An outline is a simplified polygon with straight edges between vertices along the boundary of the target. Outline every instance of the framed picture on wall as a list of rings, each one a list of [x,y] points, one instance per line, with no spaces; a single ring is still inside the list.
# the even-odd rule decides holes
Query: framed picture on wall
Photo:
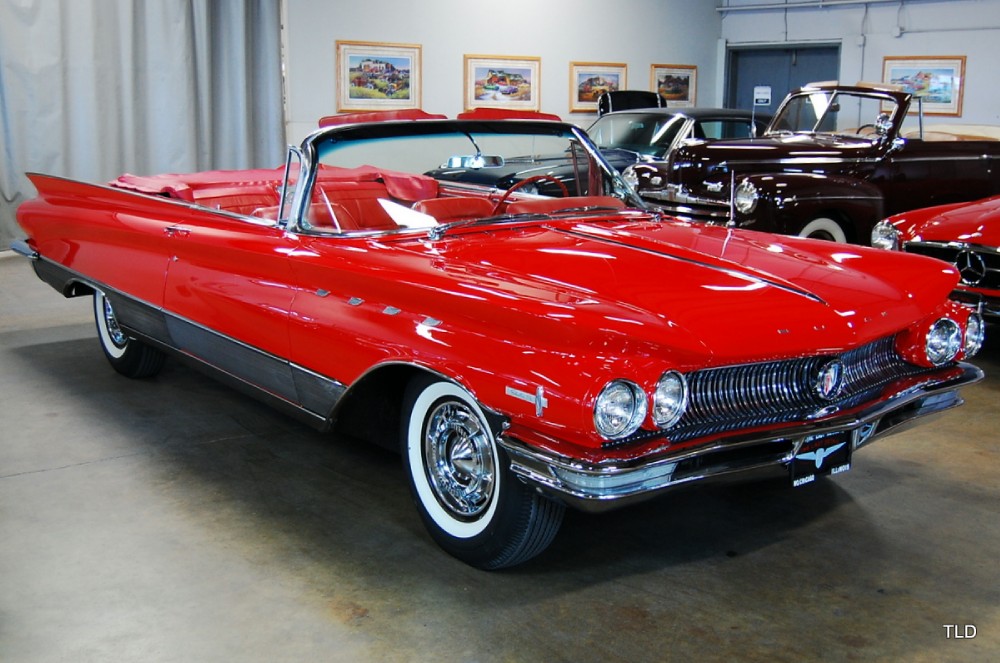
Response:
[[[884,56],[883,61],[883,82],[899,85],[914,96],[922,98],[923,112],[928,115],[962,116],[963,82],[966,56]]]
[[[478,108],[495,108],[515,110],[540,111],[540,57],[518,57],[479,55],[464,55],[464,104],[466,111]]]
[[[696,105],[697,77],[697,67],[693,65],[661,64],[652,64],[650,78],[651,78],[650,89],[657,92],[667,100],[668,106],[677,107],[690,107]]]
[[[410,109],[419,108],[421,104],[421,45],[337,40],[336,45],[337,112]]]
[[[570,85],[570,112],[597,112],[597,98],[605,92],[623,90],[627,88],[627,65],[622,63],[571,62],[569,75]]]

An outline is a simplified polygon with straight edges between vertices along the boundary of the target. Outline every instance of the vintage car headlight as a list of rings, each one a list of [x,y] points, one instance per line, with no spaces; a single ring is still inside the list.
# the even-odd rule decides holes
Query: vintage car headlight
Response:
[[[688,393],[686,380],[683,375],[675,371],[668,371],[661,376],[653,396],[653,406],[652,415],[654,423],[661,428],[667,428],[675,424],[683,415],[686,410],[688,399]]]
[[[737,187],[734,193],[734,203],[736,210],[743,214],[751,214],[756,208],[759,196],[756,186],[748,179],[744,179]]]
[[[947,318],[943,318],[936,321],[932,326],[926,337],[926,357],[934,365],[941,365],[954,359],[963,346],[963,339],[961,329],[957,323]]]
[[[985,325],[980,313],[974,312],[969,315],[967,323],[964,344],[964,353],[966,357],[971,357],[978,353],[984,343],[985,335]]]
[[[871,246],[882,249],[889,250],[899,250],[899,232],[892,224],[885,221],[881,221],[873,227],[871,234]]]
[[[594,421],[597,432],[606,438],[614,440],[629,436],[639,428],[645,418],[647,411],[646,395],[638,384],[620,379],[608,383],[598,395],[594,409]]]

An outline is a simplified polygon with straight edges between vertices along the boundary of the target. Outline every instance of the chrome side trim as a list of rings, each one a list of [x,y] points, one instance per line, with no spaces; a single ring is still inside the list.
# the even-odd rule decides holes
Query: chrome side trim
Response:
[[[25,240],[16,240],[10,244],[11,250],[18,254],[31,260],[38,260],[40,256],[37,252],[32,249]]]
[[[983,372],[973,365],[962,363],[937,372],[938,378],[856,411],[819,422],[802,423],[786,428],[758,433],[736,433],[723,436],[697,448],[674,451],[669,448],[638,459],[584,462],[531,447],[509,436],[500,436],[499,441],[511,458],[511,469],[524,481],[553,498],[585,511],[599,512],[650,498],[674,486],[734,473],[767,468],[779,468],[792,460],[796,451],[809,436],[838,433],[849,434],[855,449],[877,438],[903,430],[922,417],[937,414],[962,404],[957,391],[960,387],[977,382],[983,378]]]
[[[70,284],[80,284],[104,292],[112,302],[121,327],[129,336],[143,341],[188,362],[229,386],[266,402],[270,405],[321,430],[329,427],[331,413],[347,389],[346,385],[274,354],[255,347],[145,301],[126,294],[103,283],[90,279],[56,262],[40,257],[34,266],[40,278],[58,291],[66,293]]]

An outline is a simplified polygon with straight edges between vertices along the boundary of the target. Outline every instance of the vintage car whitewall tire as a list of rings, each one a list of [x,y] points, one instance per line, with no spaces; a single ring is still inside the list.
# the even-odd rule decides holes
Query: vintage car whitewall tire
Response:
[[[517,564],[537,555],[551,543],[562,521],[564,507],[543,497],[514,476],[505,452],[496,444],[495,435],[481,409],[469,393],[454,383],[425,375],[413,381],[407,390],[402,427],[402,446],[403,460],[416,506],[431,536],[448,553],[473,566],[485,569],[496,569]]]
[[[158,373],[164,365],[165,355],[159,350],[127,336],[120,327],[110,301],[103,292],[95,290],[93,299],[95,319],[100,343],[105,356],[114,369],[121,374],[131,378],[149,377]]]
[[[847,239],[846,234],[842,227],[835,220],[825,217],[820,217],[814,219],[803,227],[799,234],[802,237],[827,240],[842,243],[847,243]]]

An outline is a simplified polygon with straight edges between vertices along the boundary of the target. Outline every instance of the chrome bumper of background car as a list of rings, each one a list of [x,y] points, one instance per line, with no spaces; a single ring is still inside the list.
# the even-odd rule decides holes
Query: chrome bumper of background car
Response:
[[[789,464],[803,443],[822,435],[842,433],[850,438],[854,450],[880,437],[903,430],[918,418],[942,412],[964,403],[957,391],[960,387],[980,381],[984,374],[978,367],[962,363],[954,374],[944,379],[929,379],[919,386],[853,412],[822,421],[753,434],[731,434],[696,448],[687,447],[679,451],[665,450],[654,455],[631,460],[589,463],[532,448],[514,439],[503,437],[499,441],[511,458],[511,468],[514,473],[552,498],[584,511],[601,512],[650,498],[667,489],[682,484],[729,474]]]

